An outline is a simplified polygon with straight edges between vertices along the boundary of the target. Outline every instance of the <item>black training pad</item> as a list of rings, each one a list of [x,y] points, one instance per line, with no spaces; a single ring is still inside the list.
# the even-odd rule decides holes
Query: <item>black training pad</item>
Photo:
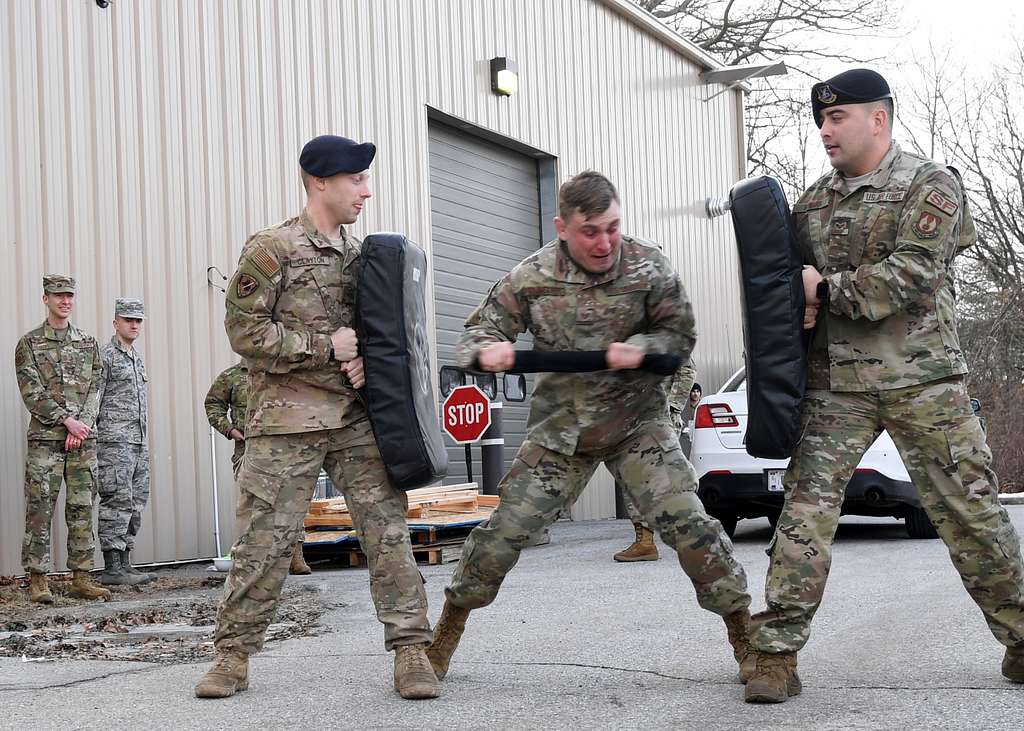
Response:
[[[609,370],[606,359],[606,351],[531,351],[521,350],[515,352],[515,362],[509,373],[578,372],[589,372]],[[665,354],[649,354],[645,355],[640,369],[658,375],[668,376],[674,374],[682,362],[680,356]]]
[[[366,378],[364,393],[376,442],[391,481],[399,489],[410,490],[436,481],[447,474],[447,457],[433,396],[425,299],[426,258],[423,251],[400,234],[381,233],[368,235],[363,242],[357,301],[357,329]]]
[[[799,411],[806,387],[806,333],[802,328],[805,300],[801,271],[802,262],[796,243],[792,216],[780,185],[773,177],[759,176],[736,183],[730,194],[731,211],[739,253],[743,302],[748,412],[745,446],[750,455],[761,458],[785,459],[791,456],[799,436]]]

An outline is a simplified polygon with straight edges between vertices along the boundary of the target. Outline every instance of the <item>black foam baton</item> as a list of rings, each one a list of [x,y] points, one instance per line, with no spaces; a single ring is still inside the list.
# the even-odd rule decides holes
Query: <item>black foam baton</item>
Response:
[[[514,365],[506,371],[512,373],[538,373],[551,372],[568,373],[591,372],[611,370],[607,363],[607,351],[602,350],[592,351],[554,351],[518,350],[515,353]],[[662,376],[669,376],[675,373],[682,363],[681,357],[673,354],[646,354],[638,369]]]

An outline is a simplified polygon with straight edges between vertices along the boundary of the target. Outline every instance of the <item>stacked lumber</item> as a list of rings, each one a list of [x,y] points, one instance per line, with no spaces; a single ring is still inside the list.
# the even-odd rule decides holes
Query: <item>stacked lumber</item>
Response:
[[[457,560],[461,556],[462,545],[472,528],[488,519],[499,501],[498,496],[478,495],[476,482],[423,488],[407,492],[409,504],[407,518],[414,555],[420,563],[437,564]],[[351,567],[365,566],[365,557],[361,552],[351,519],[343,497],[312,500],[305,519],[307,556],[330,558],[341,561]]]
[[[409,503],[406,519],[411,523],[486,512],[485,519],[497,504],[498,497],[478,494],[476,482],[427,487],[406,492]],[[307,529],[327,528],[342,529],[352,527],[352,520],[343,497],[337,497],[311,501],[304,523]]]

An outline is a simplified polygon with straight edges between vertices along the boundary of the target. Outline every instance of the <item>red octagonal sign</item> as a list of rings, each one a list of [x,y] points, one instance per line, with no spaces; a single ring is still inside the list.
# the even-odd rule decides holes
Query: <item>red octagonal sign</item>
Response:
[[[463,385],[455,388],[444,401],[442,409],[442,425],[445,432],[458,444],[465,444],[479,440],[490,425],[490,411],[489,400],[485,393],[476,385]]]

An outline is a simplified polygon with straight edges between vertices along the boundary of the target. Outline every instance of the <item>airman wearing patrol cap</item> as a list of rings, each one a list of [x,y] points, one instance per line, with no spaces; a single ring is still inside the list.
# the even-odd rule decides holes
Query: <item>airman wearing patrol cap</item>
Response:
[[[33,602],[53,603],[46,576],[53,567],[50,556],[52,518],[62,482],[67,485],[65,514],[67,522],[68,565],[73,571],[72,596],[92,599],[109,597],[109,591],[93,584],[88,572],[93,568],[94,539],[92,529],[92,507],[95,494],[97,389],[100,369],[99,352],[96,340],[70,323],[76,290],[74,277],[48,273],[43,278],[43,302],[47,309],[46,321],[19,339],[15,353],[16,374],[22,398],[31,416],[27,437],[25,492],[26,523],[22,554],[23,565],[30,578],[30,597]]]
[[[822,598],[831,560],[830,550],[847,485],[863,454],[883,428],[890,434],[918,492],[921,506],[907,508],[908,529],[914,537],[941,536],[970,596],[979,605],[993,635],[1006,648],[1001,673],[1014,682],[1024,682],[1024,571],[1018,535],[997,497],[998,486],[982,426],[972,411],[965,381],[967,366],[957,333],[953,259],[975,241],[975,230],[959,175],[951,168],[902,150],[892,139],[892,108],[890,87],[877,72],[856,68],[813,86],[811,102],[823,144],[834,170],[812,185],[793,207],[794,222],[804,259],[804,291],[809,308],[804,327],[814,328],[808,366],[808,391],[800,409],[803,432],[785,476],[785,504],[770,548],[771,562],[766,585],[766,611],[754,616],[751,641],[758,653],[756,669],[744,692],[747,702],[781,702],[801,691],[796,655],[809,638],[810,624]]]
[[[328,134],[308,141],[298,158],[308,201],[300,215],[250,237],[227,289],[225,327],[233,348],[248,364],[250,384],[244,455],[237,482],[239,491],[238,523],[245,526],[233,549],[234,564],[226,580],[215,633],[216,662],[194,688],[198,697],[225,697],[248,687],[248,655],[260,650],[289,568],[292,544],[301,536],[304,517],[322,467],[344,494],[368,562],[371,594],[384,629],[386,650],[395,650],[394,684],[404,698],[436,697],[439,685],[423,650],[432,638],[423,583],[411,549],[406,520],[407,496],[390,484],[372,433],[367,412],[355,391],[365,383],[354,325],[358,262],[362,243],[344,228],[356,221],[370,195],[367,171],[376,151],[375,145]]]
[[[137,571],[131,564],[131,554],[150,492],[150,467],[148,447],[148,378],[142,356],[133,346],[140,335],[145,315],[143,301],[133,298],[116,298],[114,306],[114,335],[101,349],[102,372],[99,389],[98,444],[99,490],[99,538],[105,566],[99,582],[108,585],[131,585],[145,583],[154,579],[154,575]]]

